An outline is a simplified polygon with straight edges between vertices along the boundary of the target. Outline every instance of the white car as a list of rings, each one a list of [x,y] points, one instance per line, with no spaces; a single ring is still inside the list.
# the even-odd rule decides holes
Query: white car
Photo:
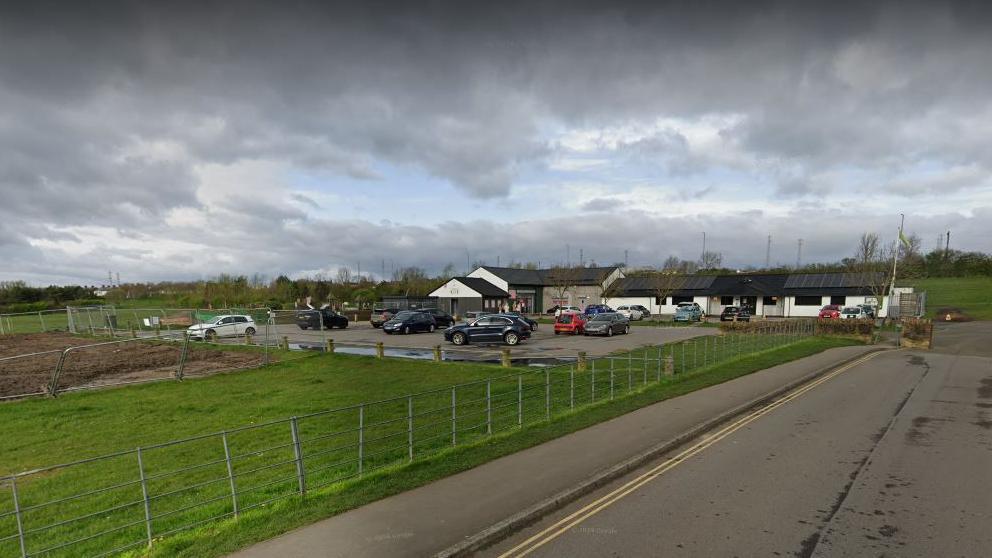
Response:
[[[862,306],[854,306],[852,307],[844,307],[841,312],[841,319],[867,319],[871,317],[869,315]]]
[[[235,337],[245,335],[253,335],[257,332],[256,324],[250,316],[242,315],[221,315],[215,317],[211,321],[191,326],[187,330],[188,335],[192,338],[210,340],[222,337]]]
[[[622,305],[617,307],[615,311],[625,317],[629,320],[641,320],[643,317],[643,312],[635,307],[628,305]]]

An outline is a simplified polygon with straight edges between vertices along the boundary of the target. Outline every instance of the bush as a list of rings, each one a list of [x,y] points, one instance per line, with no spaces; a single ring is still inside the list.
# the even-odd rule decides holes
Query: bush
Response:
[[[737,333],[754,333],[758,332],[763,333],[778,328],[782,327],[783,322],[762,320],[752,321],[721,322],[719,326],[721,331]]]
[[[48,302],[41,301],[37,302],[30,302],[9,304],[4,308],[3,313],[17,313],[34,312],[48,310],[51,306]]]
[[[926,340],[930,338],[933,325],[932,321],[924,319],[905,319],[901,321],[902,329],[902,336],[912,339],[919,340]]]
[[[816,323],[816,332],[820,334],[861,335],[872,335],[875,329],[875,324],[874,320],[868,319],[818,319]]]

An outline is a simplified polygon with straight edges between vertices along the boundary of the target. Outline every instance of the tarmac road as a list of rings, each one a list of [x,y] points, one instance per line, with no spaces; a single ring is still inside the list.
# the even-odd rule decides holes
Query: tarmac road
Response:
[[[660,460],[560,510],[480,554],[494,556],[988,556],[992,550],[992,358],[966,355],[989,341],[982,326],[955,324],[972,328],[942,342],[947,354],[904,351],[885,353],[837,375],[772,410],[731,429],[714,432],[700,450],[673,461]]]

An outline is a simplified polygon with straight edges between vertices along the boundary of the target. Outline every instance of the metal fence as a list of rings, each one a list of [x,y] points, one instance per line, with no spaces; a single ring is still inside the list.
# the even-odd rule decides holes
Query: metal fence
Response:
[[[714,364],[788,344],[814,333],[811,322],[785,322],[765,332],[711,336],[553,367],[538,368],[424,392],[281,419],[37,469],[0,478],[0,556],[104,556],[144,546],[169,535],[275,504],[279,501],[329,491],[372,472],[398,466],[502,433],[516,430],[595,404],[604,404],[662,382],[673,381]]]

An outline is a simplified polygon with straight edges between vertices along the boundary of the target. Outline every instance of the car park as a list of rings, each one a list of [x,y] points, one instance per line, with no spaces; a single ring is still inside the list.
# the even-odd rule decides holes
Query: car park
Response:
[[[429,314],[434,318],[436,326],[439,328],[446,328],[455,323],[454,317],[442,310],[435,308],[425,308],[417,311]]]
[[[348,327],[349,321],[347,317],[327,307],[319,309],[301,310],[296,313],[296,323],[301,330],[311,329],[317,330],[324,329],[339,328],[343,329]]]
[[[531,330],[525,322],[510,316],[500,315],[487,315],[479,318],[469,323],[458,324],[448,328],[444,332],[444,339],[456,345],[464,345],[472,343],[504,343],[508,345],[515,345],[531,336]]]
[[[825,306],[819,311],[818,318],[823,319],[839,319],[842,308],[838,305],[831,304]]]
[[[601,313],[610,312],[615,311],[607,305],[603,304],[593,304],[587,306],[583,312],[585,315],[590,316]]]
[[[423,332],[432,332],[436,330],[436,323],[433,317],[429,314],[417,311],[410,311],[408,310],[399,312],[386,322],[382,326],[383,331],[388,334],[398,333],[405,334]]]
[[[554,326],[554,332],[556,336],[562,333],[576,334],[580,334],[584,332],[584,327],[587,320],[585,315],[575,312],[563,312],[556,318]]]
[[[750,314],[749,309],[735,306],[726,306],[720,316],[720,321],[750,321]]]
[[[235,337],[243,335],[254,335],[257,330],[256,324],[250,316],[244,315],[220,315],[207,322],[188,327],[186,331],[190,338],[198,339],[211,340],[222,337]]]
[[[614,312],[602,312],[594,315],[584,324],[583,335],[599,335],[612,336],[615,334],[628,334],[630,327],[629,320],[621,314]]]
[[[862,306],[854,306],[852,307],[844,307],[841,312],[841,319],[870,319],[870,317]]]
[[[632,321],[637,320],[643,319],[643,312],[634,306],[630,305],[622,305],[617,307],[616,312],[622,315]]]
[[[682,321],[688,322],[695,321],[701,321],[703,316],[702,310],[698,303],[694,302],[682,302],[677,305],[675,314],[673,319],[677,322]]]

